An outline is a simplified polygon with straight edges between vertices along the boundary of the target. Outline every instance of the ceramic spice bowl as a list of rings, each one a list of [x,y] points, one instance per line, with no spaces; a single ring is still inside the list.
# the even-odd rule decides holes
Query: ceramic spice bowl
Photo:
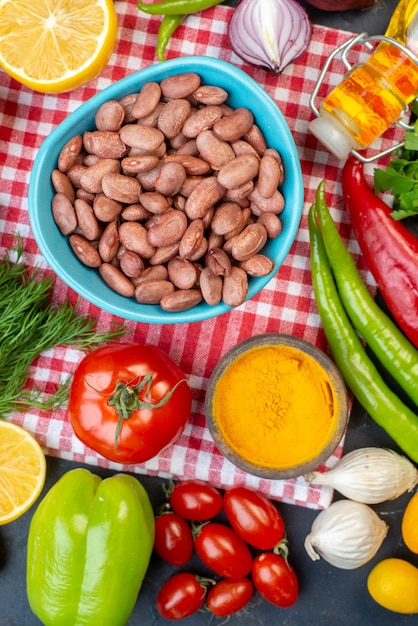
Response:
[[[208,427],[219,450],[236,466],[253,475],[271,479],[284,479],[298,477],[316,469],[328,459],[337,447],[345,431],[348,419],[348,396],[345,384],[333,361],[321,350],[309,342],[289,335],[270,333],[246,339],[230,350],[219,362],[211,375],[206,396],[206,416]]]

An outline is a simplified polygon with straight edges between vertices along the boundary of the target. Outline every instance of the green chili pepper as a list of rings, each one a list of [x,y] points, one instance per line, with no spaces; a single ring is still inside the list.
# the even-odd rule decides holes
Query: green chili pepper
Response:
[[[165,15],[162,20],[159,28],[158,35],[156,50],[156,55],[158,59],[162,62],[166,60],[165,53],[166,48],[169,42],[171,37],[186,16],[183,14],[175,14],[171,15]]]
[[[137,5],[140,10],[148,14],[157,15],[176,15],[181,14],[185,15],[198,12],[219,4],[224,0],[162,0],[159,2],[151,4],[146,4],[142,2],[138,2]]]
[[[90,626],[94,623],[110,626],[124,626],[128,621],[134,607],[152,553],[154,537],[154,517],[152,507],[145,489],[137,479],[130,475],[118,474],[104,480],[85,469],[79,468],[68,472],[51,488],[38,507],[31,522],[28,539],[27,564],[27,595],[32,610],[45,626]]]
[[[316,198],[316,208],[322,235],[327,254],[343,305],[354,326],[364,338],[369,346],[383,366],[394,378],[418,407],[418,351],[393,322],[382,310],[374,300],[363,282],[352,257],[343,242],[327,207],[325,197],[325,180],[318,186]]]
[[[309,212],[310,254],[313,286],[318,309],[326,336],[336,364],[346,383],[363,407],[371,417],[397,444],[414,462],[418,462],[418,416],[413,413],[386,384],[374,364],[366,353],[360,340],[345,311],[339,296],[316,217],[317,206],[313,205]]]

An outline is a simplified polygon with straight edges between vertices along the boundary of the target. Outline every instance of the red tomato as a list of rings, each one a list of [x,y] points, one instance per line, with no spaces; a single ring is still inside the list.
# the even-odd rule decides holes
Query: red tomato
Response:
[[[191,615],[200,609],[204,602],[206,594],[206,587],[200,584],[198,577],[191,573],[187,572],[182,572],[174,575],[163,584],[157,596],[156,607],[159,613],[163,618],[171,620],[183,619]]]
[[[210,522],[202,526],[199,533],[195,538],[195,548],[197,553],[203,562],[217,574],[226,578],[244,578],[250,572],[252,563],[252,557],[249,548],[243,540],[230,527],[220,523]]]
[[[173,489],[170,496],[170,503],[173,510],[183,518],[194,521],[204,521],[209,520],[219,514],[222,509],[223,502],[221,493],[213,486],[201,480],[186,480],[176,484]]]
[[[242,486],[229,488],[224,494],[224,509],[229,522],[236,532],[249,544],[261,550],[271,550],[282,541],[285,535],[285,528],[283,520],[279,512],[272,502],[267,497],[253,489]]]
[[[242,609],[249,601],[253,594],[253,586],[249,578],[229,579],[223,579],[218,582],[209,590],[206,601],[206,605],[213,614],[220,617],[231,615]]]
[[[122,463],[141,463],[153,457],[169,444],[184,428],[190,416],[191,408],[191,393],[188,382],[180,369],[163,351],[156,347],[130,343],[126,344],[110,344],[89,352],[76,369],[71,387],[68,410],[71,423],[75,433],[82,442],[108,459]]]
[[[185,565],[191,558],[193,551],[193,538],[191,529],[188,523],[174,512],[168,512],[162,514],[155,519],[155,533],[154,548],[157,553],[165,562],[178,566]]]
[[[285,558],[273,552],[260,553],[254,560],[252,567],[252,577],[254,585],[259,592],[266,600],[279,607],[285,608],[294,604],[297,600],[299,587],[297,578],[293,569],[288,563]]]

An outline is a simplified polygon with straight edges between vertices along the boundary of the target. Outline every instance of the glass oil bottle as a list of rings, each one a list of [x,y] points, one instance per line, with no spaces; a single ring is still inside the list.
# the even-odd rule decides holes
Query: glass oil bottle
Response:
[[[343,80],[325,97],[318,112],[313,105],[311,107],[318,116],[309,124],[309,130],[332,153],[341,160],[345,159],[352,150],[360,150],[369,146],[393,124],[401,119],[408,110],[408,105],[418,96],[418,15],[418,0],[400,0],[392,16],[384,37],[368,37],[363,35],[356,37],[342,47],[344,55],[356,43],[366,43],[371,48],[370,41],[378,40],[378,45],[365,62],[353,66]]]

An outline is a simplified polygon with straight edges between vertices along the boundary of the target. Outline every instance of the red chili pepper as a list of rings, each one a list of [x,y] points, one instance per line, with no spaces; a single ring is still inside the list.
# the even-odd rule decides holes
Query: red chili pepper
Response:
[[[391,209],[383,200],[376,195],[365,179],[363,164],[351,155],[344,166],[342,174],[342,190],[345,205],[358,242],[367,264],[389,309],[399,326],[414,345],[418,348],[418,239],[400,222],[395,221],[390,215]]]

